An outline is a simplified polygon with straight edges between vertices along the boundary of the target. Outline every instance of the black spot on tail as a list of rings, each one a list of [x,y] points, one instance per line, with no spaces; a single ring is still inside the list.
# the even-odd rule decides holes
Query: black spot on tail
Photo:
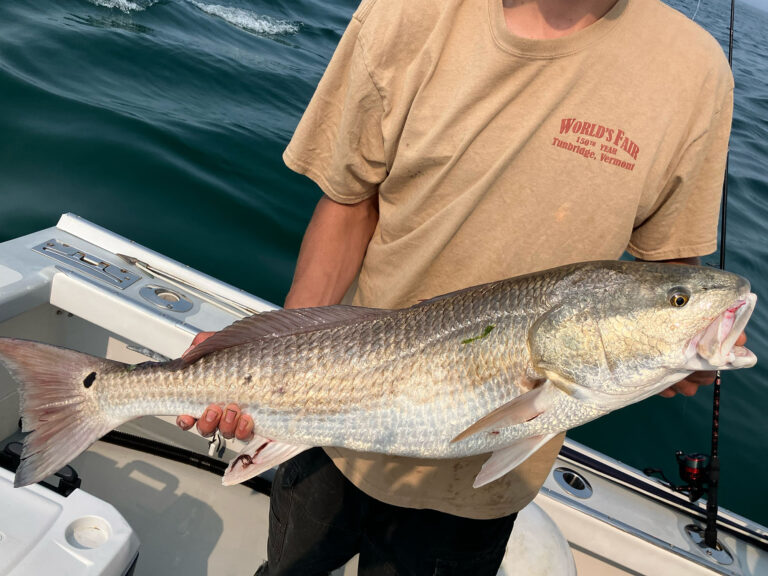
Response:
[[[84,387],[86,388],[90,388],[90,387],[94,382],[96,380],[96,376],[97,376],[96,372],[91,372],[83,381]]]

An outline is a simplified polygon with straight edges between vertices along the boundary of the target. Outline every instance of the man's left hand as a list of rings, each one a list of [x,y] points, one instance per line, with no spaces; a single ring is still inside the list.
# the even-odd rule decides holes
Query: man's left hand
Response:
[[[706,386],[711,384],[715,381],[716,372],[712,371],[700,371],[692,373],[686,378],[658,394],[666,398],[674,397],[678,393],[689,397],[694,395],[701,386]],[[747,340],[746,336],[743,332],[736,341],[735,345],[739,346],[743,346]]]

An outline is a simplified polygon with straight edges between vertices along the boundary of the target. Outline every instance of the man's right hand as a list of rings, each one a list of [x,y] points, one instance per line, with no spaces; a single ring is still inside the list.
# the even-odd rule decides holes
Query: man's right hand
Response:
[[[243,441],[248,441],[253,437],[254,421],[248,414],[243,414],[237,404],[232,403],[223,407],[219,404],[212,404],[207,407],[199,419],[189,415],[182,415],[177,417],[176,424],[184,430],[189,430],[196,422],[198,432],[205,437],[211,436],[217,428],[226,439],[236,438]]]
[[[240,440],[249,441],[253,436],[254,423],[252,417],[242,413],[238,405],[232,403],[225,406],[218,404],[210,404],[199,419],[189,415],[182,415],[177,417],[176,424],[184,430],[189,430],[196,422],[198,431],[203,437],[211,436],[218,427],[224,437],[230,439],[234,437]],[[196,346],[216,332],[201,332],[196,336],[188,349],[183,353],[182,357],[188,353]]]

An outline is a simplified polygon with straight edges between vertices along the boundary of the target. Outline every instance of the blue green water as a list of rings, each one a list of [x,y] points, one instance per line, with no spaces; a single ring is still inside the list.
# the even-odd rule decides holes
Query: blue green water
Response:
[[[60,213],[72,212],[262,297],[281,303],[289,286],[301,236],[320,192],[311,182],[288,171],[280,160],[282,152],[357,2],[353,0],[306,1],[267,0],[6,0],[0,3],[0,241],[54,225]],[[768,525],[768,504],[757,481],[768,474],[767,423],[768,395],[768,272],[764,269],[768,248],[768,151],[768,13],[741,3],[737,8],[734,68],[737,88],[731,155],[727,267],[749,277],[761,301],[749,329],[750,347],[765,361],[753,370],[725,375],[721,421],[722,505]],[[675,478],[674,449],[709,452],[711,389],[692,398],[650,399],[574,431],[571,436],[637,467],[662,466]],[[728,0],[714,0],[701,3],[695,19],[727,46]],[[696,0],[675,0],[671,3],[690,17],[696,9]]]

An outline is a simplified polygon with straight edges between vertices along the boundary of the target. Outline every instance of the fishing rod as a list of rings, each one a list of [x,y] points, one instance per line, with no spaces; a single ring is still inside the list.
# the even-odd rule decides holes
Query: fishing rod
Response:
[[[718,548],[717,537],[718,491],[720,467],[719,454],[719,425],[720,403],[721,374],[718,369],[715,379],[713,394],[713,409],[711,447],[711,458],[708,475],[708,489],[706,515],[706,527],[704,533],[704,544],[713,550]],[[727,152],[722,197],[720,249],[719,268],[725,270],[726,244],[729,159],[730,152]],[[731,0],[729,30],[728,57],[729,66],[733,69],[733,53],[735,6],[735,0]]]
[[[711,452],[709,457],[705,454],[697,453],[687,454],[677,450],[676,455],[680,477],[685,481],[686,485],[675,485],[667,479],[661,469],[647,468],[643,471],[648,475],[658,475],[673,490],[687,494],[691,502],[698,500],[706,491],[707,495],[706,517],[706,526],[703,532],[697,527],[691,526],[693,534],[697,535],[697,542],[712,557],[717,560],[723,550],[717,540],[718,493],[720,469],[719,450],[719,432],[721,373],[717,370],[713,388],[713,412],[712,419]],[[726,156],[726,161],[722,191],[719,252],[719,268],[725,270],[726,257],[727,208],[728,198],[729,151]],[[729,67],[733,68],[733,52],[735,9],[735,0],[731,0],[730,13],[728,52]],[[700,0],[691,19],[695,19],[700,4]]]

